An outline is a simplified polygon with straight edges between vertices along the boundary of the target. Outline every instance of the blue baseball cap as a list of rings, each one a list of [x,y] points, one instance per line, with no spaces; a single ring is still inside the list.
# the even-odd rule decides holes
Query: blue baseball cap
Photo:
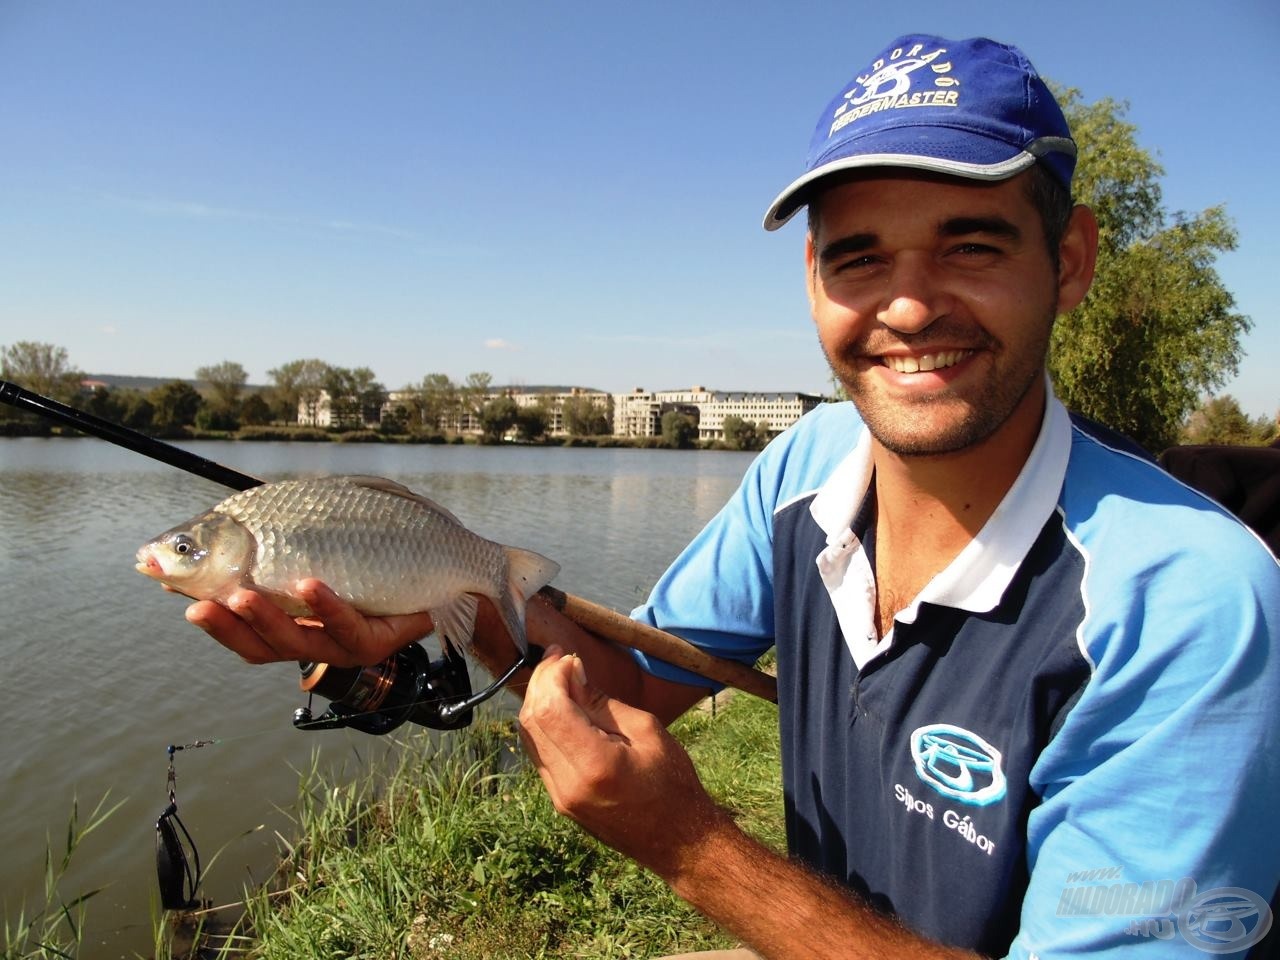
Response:
[[[787,222],[808,200],[819,181],[839,172],[870,167],[908,168],[990,182],[1007,179],[1040,162],[1070,191],[1077,150],[1061,108],[1026,56],[1015,47],[981,38],[954,41],[924,34],[901,36],[879,55],[838,94],[821,115],[810,145],[805,172],[776,198],[765,215],[764,228],[773,231]]]

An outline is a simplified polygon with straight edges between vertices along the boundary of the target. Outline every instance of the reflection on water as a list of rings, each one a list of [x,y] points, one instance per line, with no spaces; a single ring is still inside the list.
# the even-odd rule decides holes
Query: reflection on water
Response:
[[[5,681],[0,699],[1,849],[5,850],[0,899],[13,917],[23,900],[39,904],[46,836],[60,844],[75,797],[83,814],[107,791],[124,805],[76,856],[67,896],[107,883],[107,890],[90,903],[91,957],[131,956],[149,951],[154,887],[154,822],[166,802],[167,744],[216,738],[214,747],[177,754],[179,808],[206,858],[226,844],[203,893],[221,903],[235,900],[246,877],[264,877],[274,861],[273,830],[288,834],[287,809],[315,749],[325,763],[375,762],[388,743],[346,732],[300,733],[289,722],[300,700],[294,664],[250,668],[184,622],[183,601],[132,570],[136,546],[229,495],[225,488],[96,440],[0,439],[0,663]],[[556,586],[622,611],[638,604],[667,563],[728,498],[750,459],[742,454],[663,451],[316,444],[192,443],[187,449],[262,479],[341,473],[387,475],[442,503],[479,534],[544,553],[563,565]]]

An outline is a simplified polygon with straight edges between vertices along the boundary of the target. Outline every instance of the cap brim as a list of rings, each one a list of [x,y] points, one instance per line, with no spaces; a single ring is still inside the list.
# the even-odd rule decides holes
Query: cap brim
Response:
[[[764,228],[769,231],[776,230],[789,221],[800,208],[806,205],[818,182],[836,174],[859,169],[880,167],[913,169],[982,181],[999,181],[1012,177],[1033,165],[1037,159],[1031,152],[1021,151],[1009,159],[990,164],[982,164],[900,153],[863,154],[837,159],[815,168],[794,181],[778,195],[766,212],[763,223]]]

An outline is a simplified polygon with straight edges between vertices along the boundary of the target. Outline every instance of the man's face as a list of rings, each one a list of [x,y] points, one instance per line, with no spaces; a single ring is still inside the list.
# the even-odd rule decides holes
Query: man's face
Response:
[[[991,185],[905,173],[868,176],[830,188],[819,197],[816,232],[807,249],[810,300],[822,347],[832,367],[876,439],[887,449],[906,455],[943,454],[965,449],[987,438],[1014,417],[1025,423],[1040,415],[1044,396],[1043,373],[1052,322],[1068,300],[1045,244],[1039,216],[1026,195],[1021,177]]]

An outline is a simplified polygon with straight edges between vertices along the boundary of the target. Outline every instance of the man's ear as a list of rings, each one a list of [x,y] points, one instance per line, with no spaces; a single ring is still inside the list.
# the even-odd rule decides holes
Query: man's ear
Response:
[[[1066,313],[1081,303],[1090,288],[1095,273],[1099,230],[1096,218],[1090,208],[1084,205],[1076,205],[1073,209],[1060,245],[1059,256],[1058,298],[1057,309],[1058,314]]]
[[[805,243],[805,256],[806,290],[812,313],[816,302],[816,287],[817,281],[816,258],[814,246],[813,234],[807,233]]]

